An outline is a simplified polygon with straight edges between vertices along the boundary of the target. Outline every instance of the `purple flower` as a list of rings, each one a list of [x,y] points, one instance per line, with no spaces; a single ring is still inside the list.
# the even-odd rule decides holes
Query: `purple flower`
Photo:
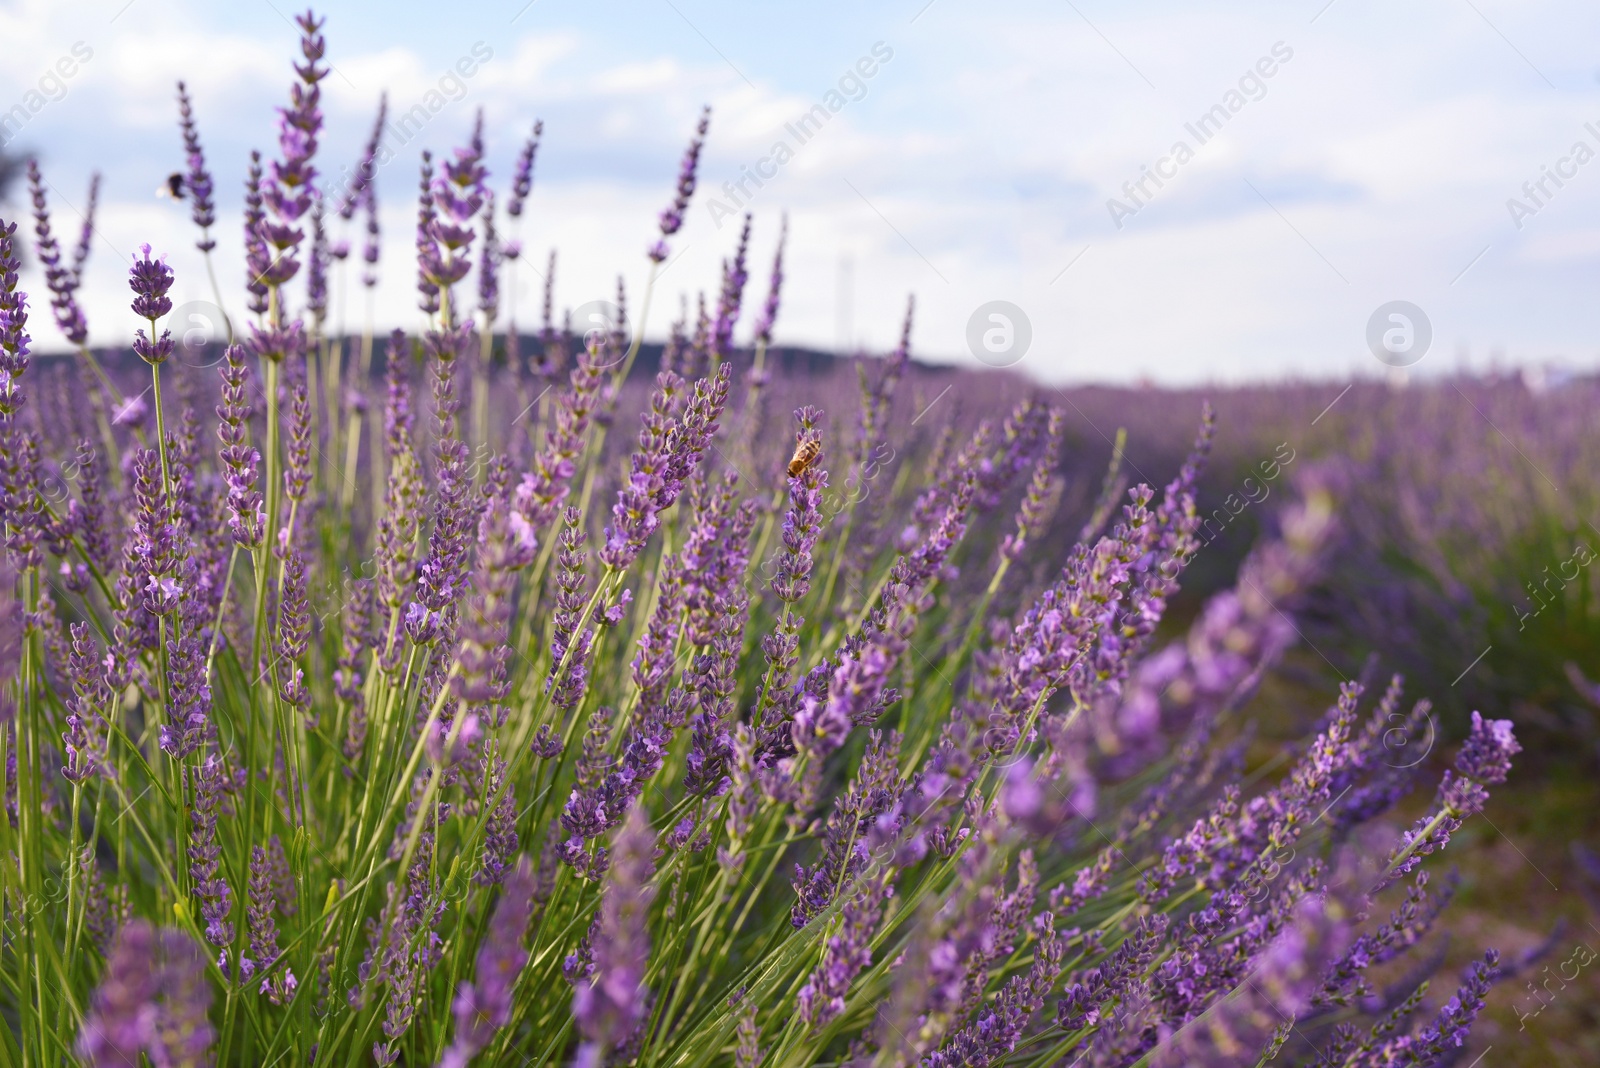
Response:
[[[583,592],[584,582],[583,566],[586,555],[580,514],[576,508],[568,508],[564,516],[565,524],[560,537],[561,547],[557,555],[556,585],[558,590],[552,616],[551,673],[545,685],[553,691],[551,701],[556,707],[569,710],[577,705],[587,685],[587,658],[595,632],[585,627],[587,621],[582,618],[587,599]]]
[[[532,471],[524,473],[512,499],[512,505],[535,531],[542,531],[560,514],[568,496],[589,425],[600,397],[600,361],[597,350],[590,349],[581,354],[571,376],[571,389],[562,396],[552,425],[544,436],[544,447],[534,457]]]
[[[312,243],[308,261],[306,284],[306,309],[311,319],[313,335],[319,335],[326,316],[328,296],[328,266],[332,255],[324,223],[324,202],[319,195],[314,200],[310,214]]]
[[[576,984],[572,1009],[583,1043],[576,1058],[580,1064],[598,1066],[605,1051],[626,1044],[644,1021],[649,1004],[649,992],[644,983],[649,951],[648,916],[655,890],[648,884],[654,867],[654,838],[641,803],[635,801],[611,848],[612,862],[605,877],[593,944],[592,975]]]
[[[369,289],[375,286],[378,280],[376,269],[380,254],[380,230],[377,201],[375,194],[366,195],[366,209],[365,232],[362,254],[364,265],[362,279],[363,285]]]
[[[1161,944],[1170,920],[1164,913],[1155,913],[1139,922],[1123,941],[1096,966],[1075,972],[1057,1004],[1056,1024],[1066,1031],[1075,1031],[1098,1025],[1105,1006],[1124,996],[1145,972]]]
[[[1013,953],[1021,925],[1031,910],[1039,879],[1029,851],[1019,855],[1017,884],[1010,893],[991,865],[993,844],[977,829],[957,862],[959,877],[942,901],[929,900],[896,972],[895,988],[880,1014],[880,1033],[903,1036],[904,1051],[918,1057],[934,1050],[949,1028],[981,1005],[989,967]]]
[[[1521,746],[1514,738],[1512,720],[1484,720],[1478,711],[1472,711],[1469,736],[1456,758],[1455,767],[1459,774],[1486,784],[1498,784],[1504,782],[1510,769],[1512,756],[1521,751]]]
[[[181,128],[188,169],[182,186],[190,199],[192,220],[202,231],[201,240],[197,242],[197,249],[207,253],[216,246],[209,234],[209,228],[216,222],[212,178],[207,168],[190,100],[183,80],[177,84]]]
[[[635,560],[659,524],[660,499],[665,490],[665,474],[668,464],[668,442],[683,386],[682,379],[669,371],[658,375],[649,410],[640,414],[639,450],[631,456],[632,474],[627,485],[619,490],[613,510],[613,524],[606,529],[607,541],[600,554],[602,561],[613,568],[624,570]]]
[[[159,337],[155,337],[153,330],[150,338],[146,337],[144,330],[140,329],[136,331],[133,347],[135,354],[148,364],[157,365],[164,362],[174,351],[175,344],[170,331],[163,331]]]
[[[395,1046],[409,1028],[419,1004],[418,989],[442,960],[443,941],[436,930],[446,906],[441,887],[432,875],[432,857],[436,833],[433,809],[418,814],[414,802],[399,828],[391,857],[399,857],[404,838],[410,833],[409,819],[416,818],[423,820],[414,861],[401,882],[389,884],[387,902],[376,922],[369,924],[369,952],[358,970],[359,983],[349,993],[349,1003],[356,1008],[362,1008],[371,985],[382,981],[390,990],[382,1030],[385,1040],[373,1043],[373,1060],[382,1065],[394,1064],[401,1052]],[[416,789],[422,790],[433,772],[429,770],[415,780]]]
[[[252,956],[241,961],[241,978],[247,979],[262,976],[257,991],[276,1005],[282,1005],[293,995],[298,983],[293,971],[286,966],[275,974],[270,974],[275,970],[281,955],[277,945],[277,931],[273,914],[277,906],[271,858],[262,846],[254,846],[251,853],[247,915]]]
[[[417,287],[420,294],[419,308],[426,314],[432,315],[440,310],[440,287],[434,279],[434,273],[437,268],[437,253],[431,234],[437,218],[433,189],[434,170],[432,153],[424,148],[421,154],[417,232],[415,238],[418,258],[418,278]]]
[[[536,120],[529,137],[520,151],[513,171],[512,192],[507,202],[507,214],[513,218],[520,217],[532,188],[534,163],[542,134],[542,120]],[[508,256],[513,254],[508,250]]]
[[[532,913],[535,885],[532,865],[524,856],[505,881],[500,898],[489,921],[476,960],[474,979],[460,984],[452,1008],[456,1024],[455,1038],[441,1060],[441,1068],[464,1068],[473,1056],[487,1046],[497,1031],[506,1026],[511,1018],[513,989],[529,958],[523,942]]]
[[[189,849],[190,869],[195,895],[201,899],[200,914],[206,925],[205,938],[213,946],[225,947],[232,943],[234,930],[231,918],[232,892],[221,872],[221,845],[217,838],[218,809],[223,804],[228,775],[220,759],[212,753],[199,767],[190,770],[194,783],[194,802],[191,814],[191,828]]]
[[[131,919],[131,908],[125,885],[117,885],[109,888],[105,885],[92,847],[85,846],[78,866],[83,875],[85,907],[84,927],[89,933],[94,944],[106,959],[112,958],[112,947],[117,934]]]
[[[793,883],[798,900],[791,910],[790,921],[793,928],[803,928],[832,905],[840,891],[867,870],[869,845],[880,820],[896,804],[899,781],[898,764],[901,736],[873,731],[850,786],[838,796],[823,830],[823,853],[812,867],[796,865]],[[882,896],[868,886],[858,907],[875,909],[880,905]]]
[[[160,729],[159,738],[162,749],[179,759],[197,751],[214,732],[211,717],[212,696],[207,674],[212,605],[201,589],[198,560],[191,555],[178,564],[182,581],[152,577],[151,582],[171,583],[179,592],[173,596],[176,618],[169,632],[167,661],[168,721]],[[151,608],[148,595],[146,609]]]
[[[84,209],[82,215],[82,224],[79,231],[79,239],[73,251],[73,260],[72,269],[75,279],[81,282],[83,269],[91,249],[95,232],[94,223],[96,215],[102,175],[96,170],[91,176]]]
[[[1487,784],[1503,783],[1511,765],[1511,757],[1522,749],[1513,736],[1513,724],[1508,720],[1485,720],[1474,710],[1470,734],[1457,756],[1453,769],[1446,771],[1439,787],[1436,810],[1432,815],[1421,818],[1405,835],[1390,860],[1383,885],[1388,885],[1416,867],[1423,857],[1444,848],[1465,819],[1483,810],[1488,798]]]
[[[820,535],[823,522],[820,510],[822,495],[827,486],[827,471],[820,467],[820,452],[799,475],[788,479],[789,508],[785,516],[782,537],[783,548],[772,583],[773,592],[783,601],[790,604],[803,600],[810,588],[810,576],[813,565],[811,553]],[[800,424],[796,447],[805,448],[810,442],[820,448],[821,436],[817,426],[822,414],[818,409],[807,406],[796,410],[795,416]]]
[[[268,309],[268,293],[269,275],[275,276],[273,257],[261,235],[261,229],[265,221],[265,212],[261,188],[263,175],[260,152],[253,150],[247,175],[243,217],[246,260],[246,284],[250,297],[248,303],[249,310],[257,314],[264,314]]]
[[[244,363],[243,349],[237,345],[229,345],[219,369],[222,380],[222,404],[215,409],[219,419],[217,434],[222,446],[219,457],[224,467],[230,530],[234,543],[246,549],[257,547],[264,536],[265,524],[264,498],[256,488],[257,468],[261,457],[256,449],[248,445],[246,423],[251,411],[247,397],[248,371]]]
[[[167,266],[164,256],[156,260],[150,259],[151,245],[145,244],[140,247],[140,258],[135,260],[130,270],[129,284],[136,296],[130,307],[137,316],[151,321],[153,334],[153,322],[171,312],[172,303],[167,295],[173,283],[174,277],[171,268]]]
[[[799,991],[796,1004],[801,1019],[814,1031],[824,1026],[845,1010],[845,996],[854,980],[872,961],[870,942],[882,913],[885,898],[891,891],[878,882],[872,882],[855,892],[842,907],[840,929],[825,942],[822,960]]]
[[[1473,1022],[1483,1007],[1487,992],[1500,973],[1498,952],[1487,950],[1483,959],[1469,965],[1459,989],[1437,1012],[1430,1024],[1417,1032],[1392,1039],[1376,1050],[1368,1064],[1388,1066],[1420,1066],[1434,1064],[1463,1045]]]
[[[464,324],[459,331],[428,334],[423,341],[438,357],[432,361],[434,367],[436,490],[427,557],[418,573],[419,600],[430,612],[439,613],[451,607],[465,590],[470,562],[470,545],[477,526],[476,504],[473,498],[468,446],[454,435],[455,400],[453,390],[454,358],[449,354],[465,341],[467,328]]]
[[[157,981],[161,997],[155,1024],[156,1038],[147,1051],[155,1064],[197,1068],[210,1064],[217,1033],[207,1017],[213,995],[200,948],[186,932],[176,928],[162,928],[159,937],[161,960]]]
[[[486,824],[481,867],[474,877],[481,886],[504,883],[512,867],[512,859],[518,848],[516,792],[513,785],[505,782],[505,761],[497,757],[486,783],[486,797],[492,798],[496,792],[503,791]]]
[[[27,369],[30,361],[29,347],[30,338],[26,330],[26,294],[17,288],[20,261],[14,246],[16,223],[0,224],[0,418],[11,419],[24,405],[24,395],[17,381]]]
[[[140,1055],[154,1045],[156,1037],[158,979],[155,955],[156,932],[147,921],[139,919],[123,926],[116,936],[102,981],[94,992],[78,1043],[78,1052],[96,1068],[122,1068],[140,1063]]]
[[[672,203],[661,213],[659,222],[662,239],[654,243],[647,254],[651,260],[658,264],[666,260],[669,254],[668,247],[664,239],[673,236],[681,227],[697,182],[697,173],[699,158],[709,126],[710,106],[703,107],[694,137],[691,141],[680,165],[676,195]]]
[[[150,414],[150,407],[142,397],[131,397],[119,404],[110,417],[110,425],[117,427],[130,427],[135,429],[144,426],[144,418]]]
[[[64,266],[61,261],[61,252],[50,226],[44,183],[36,160],[29,158],[27,165],[27,175],[34,212],[36,240],[35,248],[45,275],[46,284],[52,295],[52,308],[58,326],[74,345],[84,345],[87,339],[87,325],[76,297],[81,274],[77,268]]]
[[[246,346],[259,360],[280,363],[287,359],[304,355],[306,341],[301,320],[295,319],[281,326],[250,323],[251,337]]]
[[[89,623],[77,622],[71,626],[72,647],[69,662],[72,696],[68,702],[67,731],[62,733],[67,762],[62,775],[74,784],[81,784],[100,770],[105,754],[106,724],[99,711],[99,706],[106,696],[102,667],[97,647],[89,632]]]
[[[754,342],[760,346],[769,345],[779,308],[783,276],[783,258],[787,235],[787,213],[782,216],[778,243],[774,258],[768,292],[762,311],[756,322],[754,329]]]
[[[95,1068],[119,1068],[140,1063],[141,1053],[160,1065],[189,1066],[209,1064],[216,1033],[207,1016],[213,994],[204,974],[205,963],[192,939],[179,929],[165,928],[158,933],[143,919],[124,924],[115,939],[104,978],[94,992],[78,1043],[78,1052]]]
[[[363,687],[364,653],[377,642],[373,630],[375,623],[375,583],[368,578],[351,582],[344,598],[341,631],[341,649],[337,667],[333,674],[333,683],[336,696],[351,705],[343,750],[348,760],[357,761],[364,748],[366,736],[367,713]]]
[[[1419,871],[1407,892],[1405,900],[1391,914],[1388,922],[1356,938],[1344,955],[1323,973],[1321,988],[1314,999],[1316,1005],[1350,1005],[1371,997],[1375,992],[1366,972],[1397,957],[1424,938],[1453,895],[1455,879],[1451,878],[1442,892],[1432,895],[1427,892],[1429,872]]]
[[[1048,995],[1061,971],[1064,946],[1054,929],[1052,914],[1043,913],[1044,933],[1036,948],[1034,959],[1028,970],[1007,980],[992,1002],[979,1009],[973,1021],[950,1036],[939,1050],[921,1062],[929,1068],[955,1068],[959,1066],[992,1064],[1011,1053]]]
[[[370,135],[355,170],[344,187],[337,210],[341,218],[348,221],[352,218],[358,206],[364,202],[375,206],[375,192],[373,184],[378,164],[377,157],[380,150],[387,119],[387,93],[382,91],[377,115]]]
[[[733,697],[749,602],[742,590],[734,589],[718,597],[711,616],[716,620],[716,629],[706,652],[696,657],[692,673],[685,682],[694,689],[699,710],[690,719],[693,737],[685,761],[684,787],[690,793],[720,796],[732,786],[726,770],[733,755],[732,728],[735,722]]]
[[[322,22],[309,11],[294,18],[301,34],[301,52],[304,62],[294,63],[297,80],[290,89],[290,107],[280,109],[278,136],[281,159],[273,162],[259,192],[261,202],[272,214],[271,220],[262,215],[252,228],[247,214],[247,230],[253,276],[270,287],[283,285],[297,273],[300,265],[294,254],[305,234],[294,225],[314,206],[316,170],[311,162],[316,152],[322,123],[320,107],[320,82],[328,75],[330,67],[318,65],[325,55],[326,43],[320,32]]]
[[[286,703],[304,713],[309,710],[310,696],[304,684],[301,670],[296,663],[305,653],[310,637],[310,612],[307,587],[307,567],[301,552],[291,547],[284,557],[283,576],[279,591],[280,602],[273,635],[279,660],[276,671],[279,694]],[[314,718],[307,716],[308,728],[315,725]]]
[[[732,352],[732,340],[734,329],[740,314],[744,287],[748,279],[746,257],[751,230],[752,216],[746,213],[733,260],[723,262],[723,278],[710,338],[712,359],[715,364],[726,360]]]
[[[492,192],[486,192],[484,196],[483,235],[477,276],[479,305],[486,331],[497,317],[499,308],[499,272],[503,252],[494,222],[494,198]]]
[[[1059,480],[1056,472],[1060,459],[1060,449],[1064,428],[1064,414],[1059,408],[1050,408],[1044,446],[1040,449],[1027,490],[1018,507],[1016,534],[1008,535],[1002,544],[1001,551],[1006,558],[1014,560],[1021,556],[1032,537],[1039,533],[1060,492]]]
[[[505,644],[517,572],[534,560],[536,545],[531,530],[502,494],[491,496],[478,523],[478,564],[460,632],[459,660],[462,667],[455,684],[457,697],[468,703],[493,703],[503,701],[508,690],[504,683],[507,648]]]
[[[443,164],[441,176],[433,179],[431,158],[424,152],[423,175],[424,191],[420,209],[417,243],[419,261],[419,287],[424,296],[423,311],[437,310],[434,302],[467,274],[471,267],[471,245],[475,237],[471,222],[486,201],[483,132],[483,114],[479,110],[468,146],[455,149],[454,159]]]
[[[311,485],[312,418],[308,379],[305,364],[297,362],[290,365],[287,372],[289,401],[286,423],[287,438],[284,477],[284,490],[287,501],[303,503]]]
[[[448,767],[464,760],[476,750],[484,735],[480,718],[476,712],[464,712],[458,719],[448,722],[441,720],[427,737],[425,746],[429,757],[435,764]]]
[[[1201,1023],[1169,1018],[1164,1027],[1178,1029],[1155,1050],[1150,1063],[1159,1068],[1232,1068],[1241,1062],[1240,1053],[1270,1059],[1290,1033],[1288,1026],[1310,1006],[1322,969],[1342,952],[1349,941],[1349,924],[1342,906],[1334,900],[1309,895],[1290,907],[1293,919],[1258,955],[1237,996],[1226,998]]]
[[[862,393],[854,477],[858,486],[867,465],[886,442],[885,428],[893,392],[909,361],[910,337],[913,324],[915,301],[914,296],[908,298],[899,345],[884,362],[885,366],[876,383],[869,385],[867,368],[864,363],[858,365]]]

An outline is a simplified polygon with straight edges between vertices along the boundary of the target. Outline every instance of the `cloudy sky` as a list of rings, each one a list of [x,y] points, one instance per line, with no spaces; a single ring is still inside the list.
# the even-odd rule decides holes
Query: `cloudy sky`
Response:
[[[792,233],[779,342],[825,347],[890,345],[908,292],[919,298],[916,351],[929,359],[970,361],[973,314],[993,300],[1019,308],[1031,340],[1020,366],[1050,381],[1229,381],[1389,373],[1368,348],[1369,320],[1388,301],[1408,300],[1426,314],[1433,342],[1413,374],[1520,364],[1591,369],[1600,358],[1600,108],[1600,7],[1571,0],[1279,0],[1273,3],[1076,0],[731,3],[718,0],[323,3],[333,74],[324,84],[328,128],[318,162],[331,175],[354,162],[383,90],[398,111],[452,96],[378,175],[386,246],[375,316],[380,325],[416,325],[409,255],[418,151],[461,143],[479,106],[487,113],[492,179],[502,189],[517,147],[536,117],[546,124],[518,279],[523,323],[535,312],[545,256],[558,249],[557,303],[568,307],[608,295],[621,271],[636,297],[646,274],[645,248],[701,103],[714,107],[700,190],[660,285],[648,332],[659,336],[682,295],[715,288],[718,262],[734,245],[741,202],[755,213],[751,298],[759,300],[782,212]],[[9,139],[8,150],[40,157],[60,230],[74,230],[90,171],[102,170],[106,187],[85,297],[95,343],[117,344],[133,327],[123,275],[127,254],[145,240],[171,256],[184,300],[210,294],[184,206],[154,196],[163,176],[182,165],[172,85],[187,79],[219,190],[219,264],[227,304],[242,307],[238,206],[249,149],[273,150],[274,108],[286,100],[295,35],[283,0],[26,0],[1,6],[0,110],[45,101]],[[812,135],[790,128],[819,104],[830,118]],[[75,50],[90,57],[58,83],[46,75]],[[37,300],[39,348],[62,343]],[[456,82],[448,73],[475,50],[490,57]],[[358,327],[365,307],[354,292],[343,314]]]

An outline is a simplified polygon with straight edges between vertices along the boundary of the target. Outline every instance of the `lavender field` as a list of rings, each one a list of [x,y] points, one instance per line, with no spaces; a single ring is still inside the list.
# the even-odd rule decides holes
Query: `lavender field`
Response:
[[[274,142],[249,160],[242,264],[218,248],[219,215],[242,202],[213,179],[206,124],[229,122],[174,73],[170,188],[187,220],[113,263],[45,165],[27,158],[0,220],[0,767],[0,1066],[400,1065],[759,1066],[1437,1066],[1587,1064],[1599,1061],[1600,615],[1589,566],[1600,551],[1600,384],[1478,375],[1182,389],[1047,386],[1023,373],[919,360],[917,301],[869,310],[900,329],[889,351],[829,354],[784,341],[788,218],[760,205],[724,231],[720,277],[668,279],[718,115],[685,112],[682,157],[660,159],[662,208],[608,300],[566,307],[559,258],[525,251],[518,234],[538,213],[543,124],[475,125],[423,154],[419,176],[378,167],[381,113],[366,144],[325,138],[329,23],[299,15]],[[91,345],[85,279],[125,272],[131,325],[119,345]],[[174,302],[178,245],[199,250],[220,329],[197,339]],[[410,325],[387,332],[337,312],[381,289],[414,296]],[[415,229],[384,231],[377,186],[414,183]],[[542,278],[543,306],[513,306],[518,271]],[[415,248],[404,276],[380,270],[382,247]],[[488,143],[519,146],[509,173],[489,172]],[[751,234],[776,237],[776,257],[755,261]]]

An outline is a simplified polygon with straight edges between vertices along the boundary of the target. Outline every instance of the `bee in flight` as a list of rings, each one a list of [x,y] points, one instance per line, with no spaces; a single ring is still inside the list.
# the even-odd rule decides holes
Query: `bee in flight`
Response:
[[[821,439],[807,439],[798,443],[787,468],[789,477],[799,477],[816,459],[821,451]]]
[[[169,175],[157,191],[157,196],[168,197],[181,201],[185,195],[185,180],[183,174],[175,172]]]

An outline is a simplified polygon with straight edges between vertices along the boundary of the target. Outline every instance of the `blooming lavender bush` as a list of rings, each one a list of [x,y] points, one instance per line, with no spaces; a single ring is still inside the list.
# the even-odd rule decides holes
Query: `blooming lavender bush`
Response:
[[[522,248],[499,238],[480,124],[445,163],[423,156],[415,282],[428,329],[389,337],[385,356],[326,331],[327,292],[349,247],[328,239],[323,204],[368,219],[363,286],[377,285],[373,144],[340,194],[318,186],[322,25],[308,12],[275,157],[254,164],[246,197],[248,317],[213,372],[171,362],[171,269],[148,246],[129,277],[150,401],[88,352],[75,294],[87,249],[64,267],[37,179],[35,233],[57,323],[82,356],[64,380],[32,372],[15,222],[0,229],[0,468],[7,550],[0,649],[5,675],[1,1064],[154,1064],[754,1064],[1431,1065],[1457,1054],[1500,964],[1491,950],[1442,998],[1402,958],[1427,935],[1447,899],[1420,864],[1486,803],[1519,748],[1506,722],[1477,718],[1428,815],[1401,836],[1379,825],[1418,774],[1383,763],[1382,735],[1403,712],[1398,679],[1369,708],[1349,683],[1281,777],[1243,774],[1248,700],[1296,635],[1290,612],[1321,570],[1335,503],[1316,475],[1185,636],[1159,642],[1161,615],[1201,542],[1193,492],[1213,434],[1209,412],[1189,459],[1160,492],[1111,470],[1084,518],[1061,513],[1063,414],[1007,378],[970,378],[962,413],[917,428],[908,400],[938,375],[910,365],[911,313],[896,351],[860,365],[855,397],[832,375],[773,374],[766,364],[783,282],[781,251],[748,350],[734,344],[746,290],[748,220],[712,303],[674,327],[652,383],[634,378],[650,291],[633,333],[568,334],[550,314],[526,357],[514,326],[500,339],[498,278]],[[216,213],[194,107],[179,87],[186,190],[207,257]],[[646,257],[655,271],[693,196],[704,114]],[[537,124],[502,202],[513,221],[528,207]],[[639,413],[631,446],[615,420]]]

